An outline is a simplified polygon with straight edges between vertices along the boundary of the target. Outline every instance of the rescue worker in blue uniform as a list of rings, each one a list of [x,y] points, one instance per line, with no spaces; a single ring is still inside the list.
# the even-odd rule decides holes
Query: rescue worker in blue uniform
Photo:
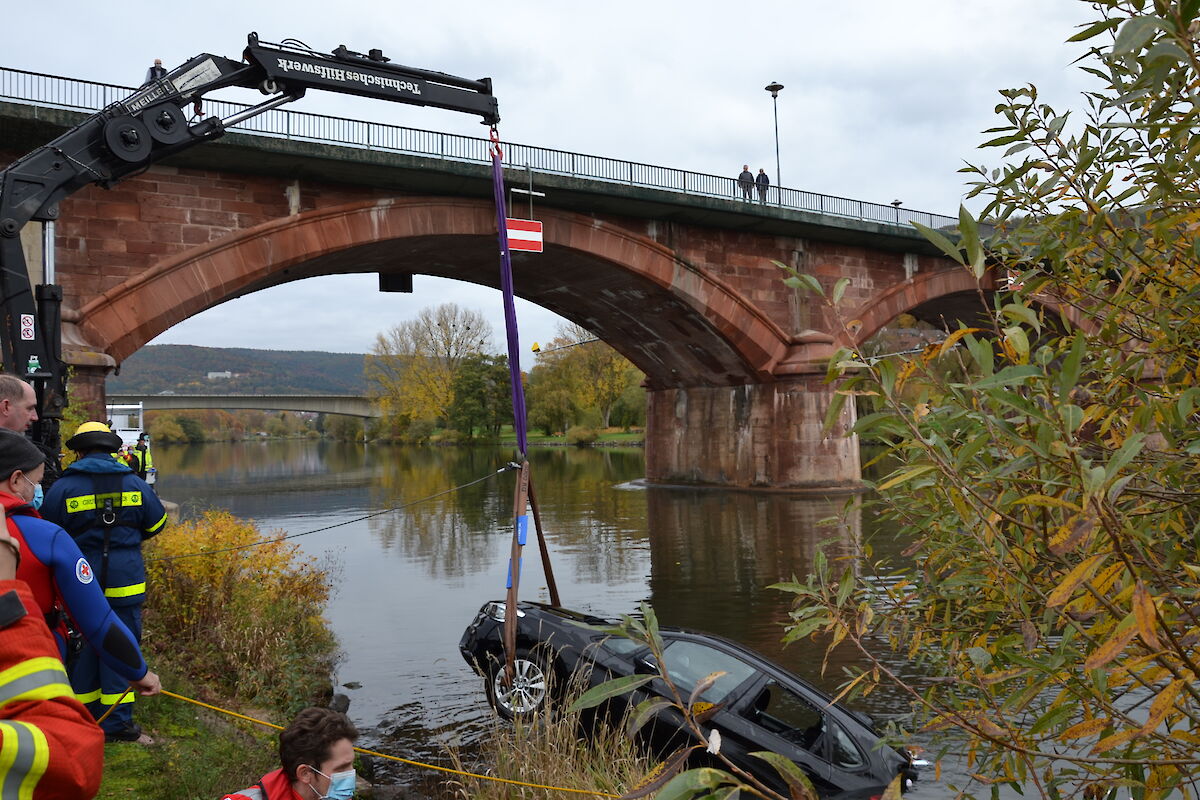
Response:
[[[146,574],[141,551],[142,541],[162,531],[167,521],[165,509],[149,486],[112,455],[122,444],[120,437],[101,422],[85,422],[65,444],[80,457],[66,469],[47,494],[42,515],[63,527],[74,539],[92,567],[113,610],[140,643]],[[102,724],[107,741],[149,742],[132,718],[133,694],[124,695],[129,681],[85,650],[69,669],[72,684],[79,698],[97,719],[113,708]]]

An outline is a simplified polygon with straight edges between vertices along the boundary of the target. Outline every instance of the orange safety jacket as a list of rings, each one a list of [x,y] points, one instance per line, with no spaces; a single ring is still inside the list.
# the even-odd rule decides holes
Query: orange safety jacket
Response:
[[[102,775],[104,736],[88,711],[77,701],[62,664],[56,642],[45,625],[31,591],[23,581],[0,581],[0,783],[4,797],[22,800],[48,800],[55,798],[92,797],[98,792]]]

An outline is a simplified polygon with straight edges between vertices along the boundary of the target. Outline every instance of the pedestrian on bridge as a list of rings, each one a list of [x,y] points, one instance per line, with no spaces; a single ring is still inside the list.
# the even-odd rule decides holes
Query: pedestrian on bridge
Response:
[[[146,572],[141,550],[143,540],[163,531],[168,519],[164,507],[150,487],[113,455],[122,445],[120,437],[101,422],[84,422],[65,444],[79,455],[45,496],[44,517],[62,526],[74,539],[97,573],[98,583],[113,609],[140,644],[142,628],[142,611],[146,590]],[[124,693],[128,681],[85,650],[69,670],[73,688],[96,718],[113,709],[102,724],[107,741],[150,742],[133,720],[132,707],[133,695]]]
[[[766,203],[770,183],[769,178],[764,169],[760,168],[759,172],[756,178],[756,184],[759,195],[760,203]]]
[[[743,199],[746,201],[752,201],[753,190],[755,185],[755,179],[753,173],[751,173],[747,163],[744,167],[738,178],[738,183],[741,189]]]

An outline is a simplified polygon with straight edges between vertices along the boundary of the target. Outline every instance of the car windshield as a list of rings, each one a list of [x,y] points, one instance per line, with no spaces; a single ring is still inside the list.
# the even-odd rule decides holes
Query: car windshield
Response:
[[[709,646],[689,641],[670,641],[664,647],[664,660],[668,674],[682,694],[688,695],[699,682],[713,672],[722,671],[726,673],[715,681],[698,699],[706,702],[717,703],[725,699],[731,691],[755,674],[754,668],[733,656]]]

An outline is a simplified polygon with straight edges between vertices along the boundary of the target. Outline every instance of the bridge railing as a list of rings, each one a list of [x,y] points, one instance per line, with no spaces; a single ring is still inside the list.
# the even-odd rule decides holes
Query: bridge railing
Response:
[[[237,124],[236,131],[272,137],[332,144],[464,162],[490,163],[487,139],[298,111],[273,110]],[[509,167],[526,167],[540,173],[574,177],[705,197],[738,200],[742,195],[736,179],[661,166],[506,142],[505,157]],[[70,110],[96,111],[129,95],[135,88],[0,67],[0,99]],[[760,202],[756,188],[751,202],[758,207],[795,210],[906,227],[914,221],[933,228],[955,226],[958,219],[947,216],[771,185],[765,202]],[[225,118],[250,106],[227,101],[205,100],[204,113]]]

